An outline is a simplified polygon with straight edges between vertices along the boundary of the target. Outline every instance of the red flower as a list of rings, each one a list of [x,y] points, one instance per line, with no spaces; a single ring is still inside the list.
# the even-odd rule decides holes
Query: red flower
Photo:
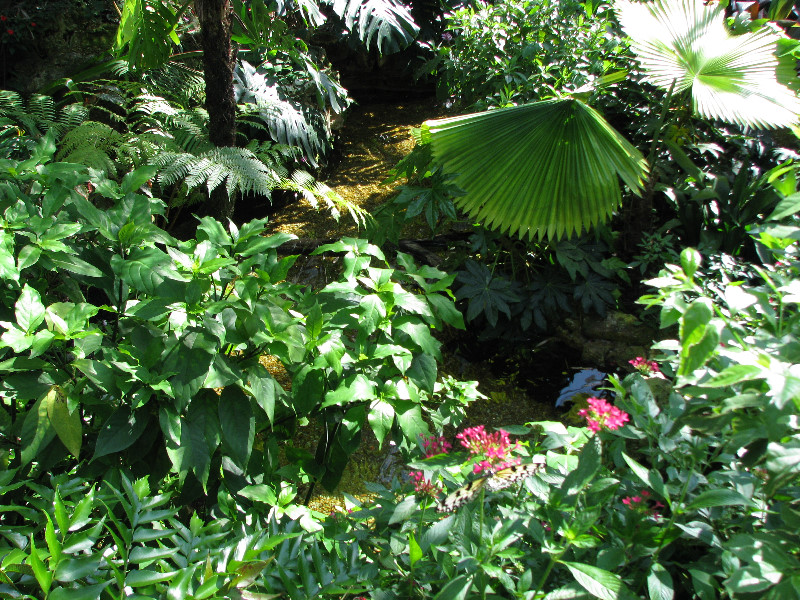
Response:
[[[36,23],[35,22],[31,22],[30,25],[32,27],[36,27]]]
[[[0,15],[0,22],[5,22],[7,21],[7,17],[4,15]]]
[[[14,35],[14,31],[11,29],[7,29],[7,33],[10,35]]]

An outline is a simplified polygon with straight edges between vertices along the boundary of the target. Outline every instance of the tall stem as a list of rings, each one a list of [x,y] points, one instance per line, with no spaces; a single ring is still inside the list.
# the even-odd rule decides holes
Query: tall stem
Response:
[[[651,178],[652,176],[652,167],[658,144],[666,119],[667,114],[671,103],[675,85],[677,80],[674,79],[666,96],[663,103],[662,108],[657,125],[653,133],[653,138],[647,160],[648,164],[651,166]]]

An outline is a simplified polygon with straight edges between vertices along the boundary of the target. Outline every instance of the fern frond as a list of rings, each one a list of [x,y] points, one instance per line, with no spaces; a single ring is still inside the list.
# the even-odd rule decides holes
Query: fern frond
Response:
[[[59,161],[77,163],[105,172],[110,177],[116,176],[117,172],[115,162],[111,156],[116,154],[117,149],[125,145],[126,137],[107,125],[96,121],[86,121],[65,134],[55,159]]]
[[[158,90],[158,94],[172,99],[180,104],[184,108],[194,105],[202,105],[205,101],[205,83],[202,72],[193,69],[181,63],[170,62],[161,67],[144,72],[142,76],[142,81],[152,89]]]
[[[280,187],[300,193],[315,208],[319,208],[319,201],[323,202],[336,220],[340,218],[342,210],[346,210],[359,227],[365,225],[370,216],[368,212],[355,204],[345,199],[324,183],[315,180],[313,176],[303,170],[298,170],[292,173],[291,178],[282,181]]]
[[[220,147],[207,151],[200,155],[186,153],[166,152],[155,158],[151,163],[159,167],[158,183],[167,186],[183,180],[189,191],[204,184],[209,193],[220,185],[225,184],[228,194],[232,196],[238,192],[250,192],[269,197],[272,190],[279,186],[287,177],[286,169],[269,167],[247,148]]]

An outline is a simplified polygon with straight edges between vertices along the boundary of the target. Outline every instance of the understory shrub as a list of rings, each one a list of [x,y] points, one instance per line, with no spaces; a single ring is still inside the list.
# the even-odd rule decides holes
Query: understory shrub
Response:
[[[465,405],[478,394],[470,388],[437,389],[440,346],[430,329],[464,325],[448,288],[455,277],[430,267],[419,267],[406,255],[398,254],[393,267],[378,248],[363,240],[346,239],[319,249],[318,253],[342,254],[340,277],[319,290],[286,281],[295,256],[280,256],[276,249],[293,236],[285,234],[266,235],[266,219],[227,227],[208,217],[200,220],[196,239],[179,242],[154,224],[165,203],[146,194],[155,167],[140,167],[116,182],[76,164],[52,162],[55,146],[46,135],[27,161],[0,160],[0,331],[0,445],[4,461],[26,478],[67,471],[81,459],[80,475],[92,481],[124,464],[134,478],[150,475],[155,482],[172,473],[186,503],[199,499],[231,516],[258,501],[266,506],[285,505],[298,484],[313,479],[333,490],[367,425],[381,444],[388,436],[407,449],[426,428],[423,412],[436,421],[459,421]],[[314,420],[321,430],[315,454],[292,445],[296,430]],[[261,363],[266,355],[284,368],[292,383],[288,390]]]
[[[539,422],[507,430],[528,435],[524,444],[511,445],[506,434],[487,434],[481,427],[460,433],[462,453],[448,453],[450,444],[443,438],[425,441],[426,458],[410,464],[414,471],[406,484],[398,481],[391,490],[372,486],[380,498],[337,520],[338,529],[360,543],[363,553],[381,567],[372,597],[501,598],[789,598],[800,594],[800,537],[796,531],[800,516],[800,436],[797,424],[798,321],[795,261],[769,272],[761,270],[759,281],[724,281],[716,288],[701,285],[700,254],[690,249],[681,253],[681,266],[672,266],[651,283],[659,291],[641,302],[661,308],[662,325],[678,333],[678,339],[661,342],[661,367],[674,379],[666,380],[653,361],[636,360],[639,372],[613,382],[614,404],[592,398],[584,410],[588,427],[574,427],[555,422]],[[482,475],[462,485],[470,473]],[[451,482],[461,487],[446,495]]]

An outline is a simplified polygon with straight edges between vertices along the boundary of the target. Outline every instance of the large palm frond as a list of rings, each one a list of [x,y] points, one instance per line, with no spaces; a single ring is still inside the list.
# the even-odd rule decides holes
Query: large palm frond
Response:
[[[488,227],[520,236],[556,238],[589,228],[606,219],[621,202],[620,178],[635,192],[641,190],[647,167],[642,155],[596,112],[578,99],[568,98],[538,102],[526,105],[427,122],[435,159],[449,172],[457,175],[453,181],[467,193],[454,201],[460,208]]]
[[[767,26],[756,32],[733,35],[725,25],[723,8],[717,2],[707,6],[697,0],[658,0],[647,3],[618,0],[615,5],[623,29],[632,41],[631,46],[645,70],[647,81],[668,91],[674,85],[675,92],[690,90],[694,109],[699,115],[759,128],[790,126],[796,123],[800,108],[800,103],[795,92],[798,86],[793,57],[776,55],[777,43],[782,34]]]

